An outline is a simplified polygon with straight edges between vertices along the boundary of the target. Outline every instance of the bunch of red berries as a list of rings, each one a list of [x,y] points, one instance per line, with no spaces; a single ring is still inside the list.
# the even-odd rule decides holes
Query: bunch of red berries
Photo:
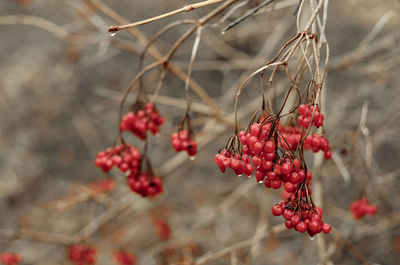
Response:
[[[22,262],[22,258],[19,254],[6,252],[4,253],[0,253],[0,263],[6,265],[17,265],[21,263]]]
[[[279,126],[278,130],[282,136],[279,140],[279,146],[280,146],[287,150],[295,150],[301,140],[301,129],[297,127]],[[321,150],[324,152],[324,157],[329,160],[331,157],[330,145],[328,139],[318,134],[314,134],[312,135],[308,135],[305,140],[304,145],[304,150],[311,150],[315,153]]]
[[[121,131],[129,131],[144,141],[146,138],[146,131],[150,131],[152,134],[156,135],[160,132],[159,128],[164,122],[164,118],[159,114],[157,110],[153,104],[149,102],[150,103],[146,103],[144,109],[140,109],[135,112],[128,112],[123,118],[121,122],[120,127]]]
[[[172,146],[177,152],[184,151],[186,151],[190,157],[192,157],[196,155],[197,151],[197,145],[196,141],[190,138],[190,134],[188,130],[182,130],[172,134],[171,138]]]
[[[287,158],[283,159],[278,159],[275,164],[263,162],[262,167],[256,166],[256,178],[260,183],[264,182],[265,187],[277,189],[281,187],[283,182],[285,188],[288,192],[292,192],[296,187],[296,185],[306,180],[308,184],[312,178],[312,174],[308,170],[307,174],[300,168],[301,166],[299,159],[292,159]],[[267,164],[267,168],[265,167]]]
[[[96,256],[97,252],[95,248],[87,246],[79,245],[73,245],[68,247],[67,252],[69,260],[73,263],[77,265],[91,265],[96,263]]]
[[[295,150],[300,142],[302,134],[301,133],[301,128],[297,127],[287,126],[283,126],[279,123],[278,131],[283,136],[279,138],[279,146],[280,146],[286,150]]]
[[[130,253],[123,250],[116,250],[118,251],[114,251],[113,255],[115,262],[119,265],[135,265],[136,263],[136,256]]]
[[[221,171],[221,172],[225,172],[226,168],[230,168],[234,171],[237,176],[240,176],[244,174],[250,177],[254,170],[248,155],[244,154],[241,155],[237,153],[235,154],[234,155],[232,151],[229,151],[225,149],[224,149],[219,152],[219,153],[215,155],[214,161],[218,166]]]
[[[288,200],[290,201],[282,201],[278,203],[272,207],[272,214],[275,216],[280,216],[282,215],[285,220],[285,225],[288,230],[294,228],[297,232],[303,233],[307,231],[310,236],[323,232],[326,234],[331,231],[331,227],[329,224],[322,222],[322,209],[319,207],[309,206],[306,204],[299,204],[299,206],[296,202]]]
[[[275,154],[276,148],[275,143],[271,140],[267,141],[267,137],[271,134],[271,123],[267,123],[262,125],[261,123],[255,123],[250,126],[249,132],[244,131],[240,131],[238,135],[240,141],[243,146],[242,148],[242,152],[251,156],[257,156],[266,160],[271,161],[275,158]]]
[[[126,172],[130,169],[130,172],[137,172],[140,165],[141,154],[136,148],[127,144],[123,144],[125,145],[120,145],[113,148],[108,148],[104,151],[99,152],[95,161],[95,165],[100,168],[101,168],[103,172],[109,172],[116,165],[122,172]]]
[[[138,174],[133,172],[128,175],[127,180],[128,185],[132,191],[133,191],[139,194],[143,197],[147,197],[148,196],[152,197],[160,193],[162,193],[163,189],[162,181],[161,178],[154,176],[143,171]]]
[[[351,202],[350,209],[352,213],[352,217],[355,219],[359,219],[365,216],[372,216],[376,215],[377,211],[377,206],[369,203],[369,202],[366,198],[362,198],[362,199],[357,200],[352,203]]]
[[[324,152],[324,156],[326,159],[330,159],[332,155],[330,149],[330,145],[328,139],[322,136],[317,134],[312,134],[314,135],[308,135],[306,138],[304,145],[304,149],[309,150],[313,150],[311,151],[315,153],[321,150]]]
[[[308,129],[311,122],[312,115],[314,110],[314,106],[306,105],[307,104],[303,104],[299,106],[298,111],[300,115],[297,120],[299,125],[304,127],[304,128]],[[324,119],[324,115],[320,112],[318,106],[316,106],[313,121],[314,126],[318,128],[322,126],[323,124]]]

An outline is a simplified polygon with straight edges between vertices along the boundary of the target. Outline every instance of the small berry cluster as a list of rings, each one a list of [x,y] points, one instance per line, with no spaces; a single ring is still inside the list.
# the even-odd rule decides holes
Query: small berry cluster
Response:
[[[331,227],[329,224],[322,222],[322,210],[319,206],[314,207],[310,207],[304,204],[297,206],[296,202],[290,201],[281,201],[272,207],[272,214],[275,216],[280,216],[282,215],[285,220],[285,225],[288,230],[294,228],[297,232],[303,233],[307,231],[310,236],[323,232],[326,234],[331,231]]]
[[[68,247],[67,252],[69,260],[73,263],[77,265],[91,265],[96,264],[96,258],[97,250],[94,248],[89,246],[77,245],[73,245]]]
[[[311,122],[312,115],[314,110],[314,106],[306,105],[307,104],[303,104],[299,106],[298,110],[299,116],[297,119],[299,125],[304,127],[304,128],[308,129]],[[315,110],[313,121],[314,126],[318,128],[322,126],[324,121],[324,116],[319,110],[318,105]]]
[[[219,152],[219,153],[215,155],[214,161],[218,166],[221,171],[221,172],[225,172],[226,168],[230,168],[234,171],[237,176],[240,176],[244,174],[249,177],[251,176],[254,170],[248,155],[244,154],[241,155],[237,153],[233,154],[233,152],[225,149],[224,149]]]
[[[312,134],[314,135],[308,135],[306,138],[304,145],[304,149],[308,150],[312,150],[312,152],[316,153],[321,150],[325,153],[324,154],[325,159],[330,159],[332,155],[331,151],[330,150],[330,145],[328,139],[322,136],[317,134]]]
[[[103,172],[109,172],[115,165],[119,168],[121,172],[127,172],[128,170],[131,172],[137,172],[139,168],[140,164],[141,155],[137,148],[126,144],[124,145],[120,145],[113,148],[108,148],[104,151],[99,152],[95,161],[95,165],[100,168],[101,168]]]
[[[113,252],[113,256],[115,261],[118,265],[135,265],[136,263],[136,256],[130,253],[123,250],[118,250]]]
[[[147,197],[148,196],[152,197],[160,193],[162,193],[163,189],[162,181],[161,178],[154,176],[143,171],[139,173],[140,174],[134,172],[130,173],[127,178],[127,183],[131,190],[139,194],[143,197]]]
[[[22,258],[19,254],[6,252],[4,253],[0,253],[0,263],[6,265],[17,265],[21,263],[22,262]]]
[[[350,206],[350,211],[351,209],[353,219],[359,219],[365,216],[372,216],[376,215],[377,211],[377,206],[369,203],[369,202],[366,198],[362,198],[353,202]]]
[[[130,131],[140,139],[145,140],[146,138],[146,131],[150,131],[152,134],[156,135],[160,132],[159,128],[164,122],[164,118],[159,114],[157,110],[153,104],[149,102],[150,103],[146,103],[144,108],[139,110],[135,112],[128,112],[123,118],[121,122],[120,127],[121,131]]]
[[[279,140],[279,146],[287,150],[295,150],[299,144],[301,140],[301,130],[299,127],[279,126],[278,130],[282,136]],[[306,138],[303,146],[305,150],[310,150],[315,153],[319,151],[323,151],[325,159],[330,159],[332,155],[330,149],[330,145],[328,139],[318,134],[314,134],[312,135],[308,135]]]
[[[196,155],[197,151],[197,145],[196,141],[192,140],[190,137],[190,132],[187,130],[182,130],[172,134],[171,138],[172,146],[177,152],[184,151],[186,151],[190,157],[192,157]]]

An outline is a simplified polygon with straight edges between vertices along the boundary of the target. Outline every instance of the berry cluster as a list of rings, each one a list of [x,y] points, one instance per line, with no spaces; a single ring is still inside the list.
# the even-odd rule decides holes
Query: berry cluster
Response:
[[[68,247],[67,252],[69,260],[73,263],[77,265],[91,265],[96,263],[96,256],[97,252],[95,248],[87,246],[79,245],[73,245]]]
[[[0,263],[6,265],[17,265],[21,263],[22,262],[22,258],[19,254],[6,252],[4,253],[0,253]]]
[[[288,230],[294,228],[297,232],[303,233],[307,231],[310,236],[323,232],[326,234],[331,231],[331,227],[329,224],[322,222],[322,209],[319,207],[309,206],[306,204],[297,204],[296,202],[288,200],[290,201],[282,201],[278,203],[272,207],[272,214],[275,216],[280,216],[282,215],[285,220],[285,225]]]
[[[123,118],[121,122],[120,127],[121,131],[130,131],[140,139],[145,140],[146,138],[146,131],[149,131],[156,136],[159,132],[159,128],[164,122],[164,118],[159,114],[157,110],[153,104],[149,102],[150,103],[146,103],[144,108],[139,110],[135,112],[128,112]]]
[[[295,150],[300,143],[301,139],[301,129],[298,127],[283,126],[279,126],[278,132],[283,136],[279,138],[279,146],[287,150]],[[305,150],[310,150],[315,153],[319,151],[323,151],[325,159],[330,159],[331,157],[330,145],[328,139],[318,134],[314,134],[307,136],[304,142],[304,146],[303,146]]]
[[[135,265],[136,263],[136,256],[130,253],[123,250],[118,250],[113,252],[113,256],[115,261],[118,265]]]
[[[372,216],[376,215],[377,211],[377,206],[369,203],[369,202],[366,198],[362,198],[362,199],[357,200],[352,203],[351,202],[350,209],[352,213],[352,217],[355,219],[359,219],[365,216]]]
[[[195,141],[190,138],[190,134],[188,130],[182,130],[172,134],[171,138],[172,146],[177,152],[184,151],[186,151],[190,157],[192,157],[196,155],[197,151],[197,145],[196,141]]]
[[[100,168],[101,168],[103,172],[109,172],[115,165],[123,172],[127,172],[128,170],[131,172],[137,172],[139,168],[140,164],[141,155],[139,151],[134,147],[126,144],[124,145],[120,145],[113,148],[108,148],[104,151],[99,152],[95,161],[95,165]]]
[[[306,105],[307,104],[303,104],[299,106],[298,110],[299,116],[297,119],[299,125],[304,127],[304,128],[308,129],[311,122],[312,115],[314,110],[314,106]],[[319,110],[318,106],[316,106],[313,121],[314,126],[318,128],[322,126],[324,121],[324,116]]]
[[[312,134],[314,135],[308,135],[306,138],[304,145],[304,149],[309,150],[313,150],[311,151],[315,153],[321,150],[324,152],[324,156],[326,159],[330,159],[332,155],[330,149],[330,147],[328,139],[322,136],[317,134]]]
[[[139,173],[132,172],[128,175],[127,180],[128,185],[132,191],[133,191],[139,194],[143,197],[147,197],[148,196],[152,197],[160,193],[162,193],[163,189],[162,182],[161,178],[154,176],[143,171],[138,174]]]
[[[214,161],[218,166],[221,171],[221,172],[225,172],[226,168],[230,168],[234,171],[237,176],[240,176],[244,174],[249,177],[253,174],[254,169],[251,163],[248,155],[244,154],[241,155],[237,153],[233,154],[234,153],[225,149],[224,149],[219,152],[219,153],[215,155]]]

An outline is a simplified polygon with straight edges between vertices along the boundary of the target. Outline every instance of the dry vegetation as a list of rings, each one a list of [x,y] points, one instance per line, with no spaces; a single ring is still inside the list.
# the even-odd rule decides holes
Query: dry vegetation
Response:
[[[41,0],[1,0],[0,5],[0,184],[0,252],[16,252],[24,256],[23,264],[69,264],[66,257],[66,246],[79,243],[95,246],[98,251],[98,264],[113,264],[111,252],[122,247],[137,256],[140,264],[400,264],[400,106],[400,60],[399,1],[330,0],[325,34],[330,46],[330,58],[323,90],[324,95],[325,131],[332,145],[333,158],[321,164],[310,155],[307,160],[310,167],[314,166],[313,197],[324,209],[324,218],[334,227],[329,235],[317,235],[316,240],[284,228],[280,219],[272,217],[270,209],[279,199],[279,192],[264,188],[251,179],[238,178],[230,171],[222,175],[213,161],[215,152],[223,146],[234,129],[234,101],[239,84],[255,70],[274,58],[281,46],[298,33],[294,13],[298,0],[280,0],[274,5],[269,5],[223,34],[221,29],[264,1],[226,1],[173,16],[128,30],[124,30],[111,37],[107,32],[108,27],[155,16],[197,1],[176,0],[172,1],[84,0],[63,1]],[[191,101],[191,120],[200,151],[193,162],[186,154],[172,151],[170,139],[186,109],[185,82],[197,30],[171,57],[169,70],[164,72],[161,66],[144,77],[145,89],[150,94],[157,93],[160,73],[166,76],[156,100],[157,108],[166,118],[159,137],[150,137],[148,152],[155,171],[165,180],[164,193],[155,199],[141,198],[130,191],[123,176],[116,170],[106,176],[92,164],[98,152],[111,145],[118,133],[118,110],[123,94],[139,70],[139,57],[147,42],[164,26],[180,19],[192,20],[206,18],[227,2],[233,3],[201,29],[201,38],[192,70]],[[149,49],[144,61],[144,66],[157,62],[192,25],[186,23],[166,32]],[[246,126],[260,102],[258,83],[254,81],[244,90],[239,101],[239,123]],[[379,207],[379,213],[374,217],[353,221],[349,209],[350,203],[358,198],[366,179],[368,199]],[[117,183],[111,192],[104,194],[94,192],[85,184],[111,176]],[[165,220],[171,228],[171,236],[166,240],[157,236],[156,220]],[[275,85],[278,100],[282,99],[286,86],[284,72],[277,74]],[[305,24],[312,14],[306,0],[300,22]],[[126,136],[126,140],[142,149],[143,143],[133,137]],[[129,96],[126,103],[133,103],[135,97]]]

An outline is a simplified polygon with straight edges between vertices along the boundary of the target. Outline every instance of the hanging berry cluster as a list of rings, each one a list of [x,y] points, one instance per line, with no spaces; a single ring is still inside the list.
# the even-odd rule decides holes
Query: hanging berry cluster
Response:
[[[164,122],[164,118],[159,113],[153,103],[148,102],[148,97],[140,90],[133,105],[131,106],[131,110],[122,119],[122,110],[124,99],[121,104],[120,113],[121,120],[120,125],[120,131],[118,139],[121,143],[120,145],[108,148],[104,151],[99,152],[95,161],[95,165],[103,170],[103,172],[108,172],[116,165],[120,171],[126,175],[129,188],[134,192],[144,197],[152,197],[163,192],[162,180],[154,174],[149,160],[147,156],[147,131],[155,135],[159,134],[159,128]],[[122,134],[124,131],[128,131],[141,140],[145,141],[143,153],[140,153],[137,148],[126,143]]]
[[[121,131],[129,131],[140,139],[145,140],[146,138],[146,131],[150,132],[154,135],[158,135],[160,131],[159,127],[164,124],[164,119],[158,112],[156,108],[153,104],[149,102],[144,105],[142,101],[137,101],[132,108],[133,110],[127,113],[122,119],[120,126]]]
[[[303,104],[298,112],[301,118],[297,125],[292,123],[286,126],[281,123],[279,115],[270,115],[262,108],[257,122],[255,122],[258,112],[254,115],[247,129],[234,134],[228,141],[227,145],[215,155],[214,161],[222,172],[226,172],[226,168],[230,168],[239,176],[245,174],[248,178],[254,173],[257,183],[263,183],[266,188],[280,189],[283,185],[282,196],[285,200],[274,206],[272,210],[274,216],[284,215],[286,227],[290,229],[294,227],[296,231],[303,233],[307,231],[312,236],[321,232],[329,233],[331,227],[322,221],[322,210],[312,203],[310,183],[313,175],[307,169],[303,153],[305,149],[315,152],[323,151],[326,159],[330,159],[331,153],[328,139],[318,133],[308,134],[310,130],[306,131],[310,124],[305,125],[303,121],[309,119],[314,110],[314,126],[322,127],[324,119],[318,108]]]
[[[362,198],[362,199],[357,200],[352,203],[351,202],[350,208],[352,215],[353,218],[356,219],[360,219],[364,217],[365,216],[372,216],[376,215],[377,211],[377,206],[373,204],[370,204],[368,200],[366,198]]]
[[[177,152],[186,151],[188,155],[193,159],[197,152],[197,142],[194,140],[193,135],[193,131],[190,122],[190,118],[189,111],[190,113],[190,108],[189,99],[185,115],[182,118],[179,123],[178,127],[178,131],[176,132],[171,135],[171,141],[173,149]],[[186,125],[186,130],[185,128]]]
[[[186,151],[187,153],[190,157],[194,157],[196,155],[197,151],[197,145],[196,141],[192,140],[190,136],[190,132],[187,130],[182,130],[172,134],[171,139],[173,149],[178,152],[182,151]]]
[[[139,194],[144,197],[150,196],[151,197],[156,195],[160,193],[162,193],[163,189],[162,182],[161,178],[154,176],[154,173],[149,173],[145,171],[143,171],[138,174],[133,173],[133,172],[129,174],[127,178],[128,184],[131,190]]]
[[[318,106],[316,106],[315,113],[314,110],[314,106],[307,105],[305,104],[301,104],[298,109],[298,113],[300,114],[297,119],[299,125],[304,127],[304,128],[308,129],[312,119],[312,124],[313,122],[314,126],[318,128],[322,126],[323,124],[324,119],[324,115],[320,112]],[[314,115],[313,120],[312,118],[313,113],[314,111]]]
[[[272,207],[272,214],[275,216],[282,216],[285,220],[285,225],[288,230],[293,228],[297,231],[301,233],[307,232],[311,237],[323,231],[326,234],[330,232],[331,228],[329,224],[323,222],[322,217],[322,208],[318,206],[314,206],[312,202],[311,196],[307,192],[308,186],[303,183],[296,188],[295,192],[292,193],[286,201],[281,201]]]
[[[121,172],[127,172],[128,170],[132,173],[133,172],[137,173],[139,169],[141,159],[141,155],[137,148],[129,145],[130,144],[124,144],[126,145],[121,145],[113,147],[108,148],[104,151],[99,152],[95,161],[95,165],[100,168],[101,168],[104,173],[109,172],[115,165],[119,168]]]

